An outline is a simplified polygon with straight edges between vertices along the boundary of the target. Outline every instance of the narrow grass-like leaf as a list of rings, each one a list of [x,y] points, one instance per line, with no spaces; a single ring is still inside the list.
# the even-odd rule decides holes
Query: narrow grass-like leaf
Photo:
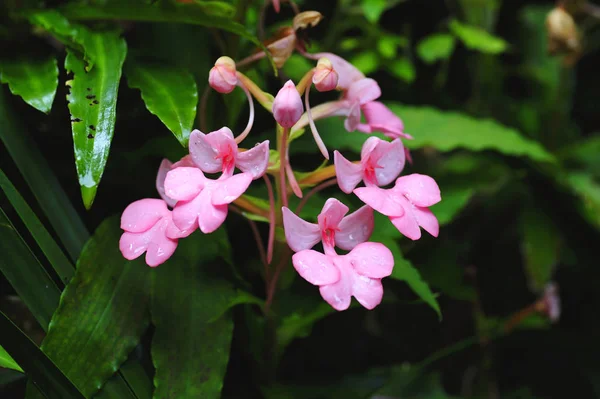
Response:
[[[147,328],[149,321],[148,303],[150,292],[150,269],[140,261],[131,262],[124,259],[118,250],[118,241],[120,233],[118,218],[111,218],[102,223],[92,238],[86,245],[78,262],[75,275],[64,291],[59,306],[54,315],[47,335],[42,344],[42,349],[63,371],[87,398],[93,396],[115,372],[127,358],[129,353],[138,342],[141,334]]]
[[[0,343],[21,366],[26,373],[31,379],[33,383],[43,394],[47,399],[83,399],[84,397],[54,363],[7,317],[4,313],[0,312]]]
[[[14,370],[21,372],[23,372],[22,368],[17,364],[14,360],[2,346],[0,346],[0,367],[2,368],[6,368]]]
[[[0,60],[0,81],[3,83],[8,83],[10,89],[13,94],[21,96],[26,103],[39,110],[45,113],[50,111],[54,99],[58,84],[58,68],[56,59],[53,57],[42,59],[30,57],[15,58]]]
[[[219,398],[228,361],[233,324],[230,314],[223,314],[229,307],[235,295],[233,288],[224,280],[210,276],[211,269],[217,270],[221,266],[215,260],[219,255],[219,249],[225,246],[217,241],[226,239],[226,235],[217,233],[209,235],[196,235],[181,243],[173,258],[153,272],[153,290],[151,310],[153,323],[156,327],[152,343],[152,357],[156,369],[154,398]]]
[[[0,207],[0,255],[0,270],[4,275],[44,330],[47,330],[53,313],[59,301],[60,291],[50,276],[16,230],[2,209]]]
[[[130,87],[140,89],[142,97],[148,110],[159,118],[175,136],[183,146],[187,147],[189,137],[194,121],[198,99],[198,90],[193,75],[184,69],[134,60],[128,60],[125,66],[127,81]]]
[[[64,246],[72,260],[76,260],[89,234],[85,226],[39,149],[15,117],[6,100],[4,91],[0,89],[0,138],[6,147],[10,155],[20,171]]]
[[[19,215],[29,231],[40,247],[58,275],[64,284],[68,283],[75,271],[73,265],[60,248],[36,215],[3,172],[4,171],[0,170],[0,187],[7,197],[13,207]]]
[[[103,173],[107,160],[114,131],[117,97],[123,62],[127,51],[125,41],[115,33],[94,33],[91,38],[86,44],[86,51],[95,54],[94,67],[88,71],[82,56],[69,49],[65,62],[65,69],[74,75],[72,80],[68,83],[70,87],[70,93],[67,97],[71,114],[71,119],[77,170],[84,204],[86,208],[90,208],[94,200],[97,188]]]

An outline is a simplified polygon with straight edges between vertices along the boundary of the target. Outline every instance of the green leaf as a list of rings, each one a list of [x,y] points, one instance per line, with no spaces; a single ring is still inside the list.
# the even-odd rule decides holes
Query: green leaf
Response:
[[[72,264],[57,244],[33,211],[18,192],[4,173],[0,169],[0,187],[8,199],[43,252],[64,284],[68,283],[74,273],[74,268]]]
[[[529,284],[533,292],[541,293],[551,278],[555,267],[559,260],[561,240],[560,233],[550,217],[546,215],[535,207],[528,207],[520,217],[522,236],[522,252],[524,260],[525,270],[527,274]]]
[[[90,208],[94,200],[96,192],[106,164],[114,131],[117,97],[122,65],[127,51],[125,41],[114,33],[94,33],[86,46],[86,52],[94,54],[94,69],[87,71],[83,57],[68,49],[65,64],[66,70],[74,75],[73,79],[69,81],[70,93],[67,97],[70,111],[77,170],[84,204],[86,208]]]
[[[593,225],[600,230],[600,183],[596,181],[592,175],[584,172],[577,172],[573,173],[569,173],[561,179],[564,183],[573,193],[579,197],[581,201],[578,205],[578,209],[583,216]]]
[[[0,346],[0,367],[15,370],[21,372],[23,372],[22,368],[17,364],[14,360],[2,346]]]
[[[395,60],[388,65],[388,68],[393,75],[402,80],[408,83],[414,82],[416,76],[416,72],[413,63],[407,58],[403,57]]]
[[[352,58],[351,63],[364,74],[367,75],[377,70],[379,66],[379,60],[376,53],[373,51],[363,51],[356,56]]]
[[[481,28],[474,26],[465,24],[456,20],[452,20],[449,25],[451,32],[469,49],[489,54],[498,54],[506,51],[508,45],[506,41],[489,33]]]
[[[50,276],[16,230],[2,209],[0,207],[0,254],[0,270],[39,323],[43,329],[47,330],[53,313],[59,303],[60,291]]]
[[[90,397],[97,392],[127,358],[128,354],[137,344],[141,335],[149,323],[148,305],[150,294],[150,269],[140,260],[128,261],[123,258],[119,250],[118,240],[121,232],[118,218],[110,218],[103,222],[86,245],[78,262],[75,275],[62,294],[60,304],[53,317],[49,331],[42,344],[42,349],[63,371],[86,397]]]
[[[50,111],[54,99],[58,84],[58,68],[56,59],[53,57],[42,59],[30,57],[28,58],[17,58],[0,60],[0,81],[3,83],[8,83],[10,89],[13,94],[21,96],[26,103],[39,110],[45,113]]]
[[[455,41],[454,37],[448,34],[432,34],[421,40],[418,44],[416,49],[419,57],[427,64],[432,64],[440,60],[448,59],[453,53],[455,46]]]
[[[8,151],[38,202],[67,251],[72,260],[77,259],[82,247],[89,236],[88,232],[80,217],[62,188],[35,142],[30,137],[9,107],[4,96],[4,91],[0,89],[0,138],[6,147]]]
[[[223,252],[222,240],[226,239],[222,229],[210,235],[195,235],[180,243],[178,250],[170,260],[153,271],[152,321],[156,328],[152,343],[152,357],[156,369],[154,398],[178,397],[185,398],[219,398],[228,361],[233,325],[231,314],[225,314],[235,296],[235,291],[228,283],[211,275],[223,266],[214,260]]]
[[[452,182],[443,180],[438,182],[443,200],[429,208],[438,219],[440,226],[450,223],[467,205],[474,193],[476,188],[472,185],[467,183],[459,184]]]
[[[8,348],[10,355],[20,364],[35,386],[43,393],[46,398],[53,399],[83,399],[84,397],[54,363],[7,317],[4,313],[0,312],[0,343],[4,348]]]
[[[383,13],[387,7],[387,0],[362,0],[361,5],[365,17],[371,24],[377,23]]]
[[[168,66],[142,62],[138,60],[128,60],[125,66],[125,71],[129,87],[140,89],[144,101],[148,110],[159,118],[175,136],[183,146],[187,147],[188,140],[194,121],[198,99],[198,90],[193,75],[186,70]]]

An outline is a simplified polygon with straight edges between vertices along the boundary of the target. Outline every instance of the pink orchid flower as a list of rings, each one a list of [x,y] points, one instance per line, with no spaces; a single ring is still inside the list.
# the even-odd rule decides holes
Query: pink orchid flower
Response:
[[[362,179],[367,187],[388,185],[396,179],[404,167],[405,163],[405,154],[402,142],[398,139],[388,142],[375,137],[369,137],[363,144],[361,152],[361,160],[359,164],[353,163],[348,160],[337,151],[334,152],[334,161],[338,185],[343,192],[350,194]]]
[[[382,103],[377,101],[371,101],[361,106],[361,110],[365,117],[367,124],[359,123],[356,128],[360,131],[366,133],[380,132],[393,139],[400,137],[408,139],[413,139],[409,134],[404,133],[404,125],[401,119],[396,116],[389,108]]]
[[[385,190],[378,187],[370,187],[356,188],[353,192],[365,203],[384,215],[389,217],[391,221],[398,230],[407,237],[413,240],[421,238],[421,227],[435,237],[439,235],[439,225],[437,217],[427,208],[441,201],[440,190],[435,180],[428,176],[417,174],[397,178],[394,188]]]
[[[121,228],[125,231],[120,238],[119,247],[122,254],[126,259],[131,260],[135,259],[146,252],[145,262],[151,267],[155,267],[165,262],[174,252],[178,244],[178,239],[187,236],[189,232],[179,230],[173,222],[171,212],[164,201],[157,199],[144,199],[133,202],[125,209],[121,218]]]
[[[337,87],[342,90],[348,90],[351,84],[354,82],[365,78],[365,75],[350,63],[336,54],[323,52],[325,53],[303,53],[304,56],[310,59],[317,60],[325,58],[329,60],[338,75]]]
[[[273,102],[272,109],[275,120],[284,128],[291,128],[300,118],[303,112],[303,106],[301,98],[294,84],[291,80],[288,80],[278,92]]]
[[[161,198],[166,202],[169,207],[173,208],[177,202],[165,194],[164,183],[167,173],[171,170],[178,167],[183,166],[195,166],[189,154],[185,156],[181,160],[174,163],[170,162],[168,159],[163,159],[160,164],[156,179],[156,188]]]
[[[383,295],[382,278],[390,275],[394,264],[393,256],[387,247],[379,243],[365,242],[373,231],[373,216],[372,209],[366,206],[347,216],[348,207],[332,197],[326,203],[317,219],[317,224],[306,222],[294,214],[287,208],[283,208],[283,218],[286,238],[290,247],[297,252],[292,258],[292,263],[299,274],[310,283],[319,287],[322,298],[338,311],[348,309],[353,295],[366,309],[373,309],[381,302]],[[320,241],[323,242],[324,254],[310,249]],[[335,251],[335,246],[351,251],[345,255],[338,255]]]

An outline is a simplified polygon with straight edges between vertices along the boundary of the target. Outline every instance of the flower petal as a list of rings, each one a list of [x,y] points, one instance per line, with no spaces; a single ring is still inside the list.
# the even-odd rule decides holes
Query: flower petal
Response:
[[[429,209],[422,207],[414,206],[413,212],[417,221],[420,226],[434,237],[437,237],[439,233],[439,223],[437,219],[433,213]]]
[[[177,201],[167,196],[165,193],[164,183],[166,178],[167,173],[172,169],[172,163],[167,159],[163,159],[160,164],[156,179],[156,188],[161,198],[166,202],[169,207],[174,207]]]
[[[192,233],[198,226],[198,216],[200,207],[201,195],[199,195],[188,201],[179,201],[172,212],[172,219],[176,227],[181,231]],[[170,230],[169,233],[173,233]]]
[[[361,119],[360,105],[358,102],[354,102],[349,108],[347,117],[344,122],[344,127],[348,132],[352,132],[356,130],[360,123]]]
[[[352,190],[359,184],[363,177],[362,172],[362,168],[360,164],[354,164],[348,160],[336,150],[334,153],[334,162],[338,185],[342,191],[348,194],[352,193]]]
[[[157,223],[149,230],[142,233],[133,233],[125,232],[121,237],[119,243],[119,247],[124,257],[129,260],[133,260],[146,252],[146,262],[149,266],[154,267],[166,261],[173,253],[177,246],[177,240],[171,240],[165,236],[165,231],[170,220],[170,217],[165,217]]]
[[[346,94],[346,98],[350,101],[360,103],[358,104],[363,105],[375,100],[381,96],[381,90],[379,86],[376,81],[370,78],[365,78],[354,82],[350,86]]]
[[[412,212],[408,212],[400,217],[390,217],[390,220],[394,225],[403,235],[412,240],[416,240],[420,239],[421,235],[421,231],[419,225]]]
[[[323,58],[327,58],[333,65],[334,70],[338,73],[338,89],[347,90],[353,82],[365,78],[365,76],[353,65],[341,57],[331,53],[316,53],[314,54],[306,54],[307,57],[316,60]]]
[[[373,278],[382,278],[390,275],[394,266],[394,258],[391,252],[387,247],[380,243],[372,242],[365,242],[356,246],[350,253],[346,255],[350,260],[351,265],[358,274]]]
[[[169,239],[165,234],[167,219],[164,222],[165,227],[161,227],[161,230],[156,232],[149,243],[146,251],[146,255],[145,259],[148,266],[155,267],[163,263],[171,257],[176,249],[178,244],[178,240]]]
[[[395,186],[392,190],[402,194],[412,203],[421,207],[428,207],[441,201],[440,189],[434,179],[428,176],[419,174],[413,174],[400,177],[396,180]]]
[[[335,267],[331,258],[323,254],[313,250],[304,250],[292,255],[292,262],[294,267],[301,277],[310,283],[317,286],[336,283],[340,278],[340,271]]]
[[[143,199],[131,203],[124,211],[121,218],[121,229],[133,233],[139,233],[144,232],[150,229],[163,217],[168,215],[169,211],[164,201],[159,199]]]
[[[338,200],[334,198],[329,198],[326,202],[317,218],[319,227],[321,231],[328,229],[338,229],[339,224],[342,220],[345,214],[349,211],[348,207]]]
[[[179,167],[168,172],[165,181],[165,192],[167,196],[178,201],[189,201],[198,195],[203,189],[206,183],[206,179],[201,170],[195,167]]]
[[[352,288],[353,295],[361,305],[367,309],[371,310],[380,304],[383,297],[383,287],[380,279],[376,278],[370,278],[366,276],[355,275]]]
[[[337,256],[333,258],[335,267],[339,272],[339,279],[337,282],[330,284],[320,286],[321,297],[335,309],[339,311],[346,310],[350,306],[353,288],[353,279],[351,267],[348,265],[348,261],[342,256]]]
[[[307,222],[296,215],[292,211],[286,207],[283,207],[282,210],[284,229],[287,242],[289,246],[293,251],[297,252],[310,249],[321,240],[320,227],[316,224]]]
[[[371,158],[379,167],[375,169],[375,174],[377,181],[380,186],[384,186],[390,184],[396,179],[403,169],[405,165],[405,154],[404,147],[400,139],[396,139],[391,142],[380,140],[380,142],[371,154]]]
[[[403,196],[395,193],[391,189],[387,190],[376,187],[360,187],[362,188],[357,188],[353,191],[357,197],[366,204],[384,215],[398,217],[404,215],[405,211],[403,204],[402,199],[406,200]]]
[[[245,173],[250,173],[254,179],[261,177],[265,172],[268,166],[269,156],[269,141],[267,140],[246,151],[237,153],[236,166]]]
[[[349,215],[343,218],[339,225],[339,231],[336,232],[335,237],[336,246],[344,250],[352,250],[355,246],[368,240],[372,233],[374,226],[374,222],[373,209],[367,205],[365,205]]]
[[[211,233],[218,229],[224,222],[228,214],[228,205],[213,205],[211,198],[212,195],[211,190],[205,190],[198,196],[199,200],[198,217],[198,224],[201,231],[206,234]]]
[[[253,176],[249,173],[240,173],[224,179],[215,181],[213,184],[211,200],[212,204],[216,206],[229,204],[241,196],[247,189],[252,181]]]
[[[410,139],[412,137],[404,132],[404,126],[402,120],[395,115],[389,108],[382,103],[377,101],[373,101],[362,105],[361,109],[369,126],[371,131],[380,131],[392,138],[404,137]]]
[[[189,140],[189,151],[192,159],[196,166],[206,173],[216,173],[222,170],[222,158],[217,157],[219,156],[218,148],[215,148],[211,142],[207,139],[207,135],[195,129],[191,134]]]

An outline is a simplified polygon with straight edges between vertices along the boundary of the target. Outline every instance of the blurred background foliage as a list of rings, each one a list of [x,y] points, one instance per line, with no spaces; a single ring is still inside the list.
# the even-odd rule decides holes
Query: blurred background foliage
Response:
[[[600,398],[600,304],[598,250],[600,235],[600,78],[600,5],[588,1],[496,0],[379,0],[296,1],[301,10],[318,10],[325,17],[318,26],[299,33],[311,52],[330,51],[346,58],[382,86],[382,99],[404,122],[415,163],[406,170],[431,175],[440,185],[443,201],[432,209],[442,225],[439,237],[409,242],[383,220],[377,220],[373,240],[387,244],[397,257],[394,275],[384,281],[386,295],[381,306],[370,312],[358,307],[337,314],[288,266],[275,302],[275,319],[264,319],[260,311],[264,290],[258,256],[246,219],[233,214],[220,232],[205,239],[197,234],[176,258],[152,272],[139,262],[125,262],[115,248],[119,233],[115,216],[136,199],[154,196],[155,173],[163,156],[175,161],[186,152],[181,144],[201,120],[196,108],[206,88],[209,69],[221,54],[241,60],[280,27],[290,26],[294,10],[284,1],[280,15],[262,1],[190,1],[185,10],[172,1],[126,0],[4,0],[0,5],[0,81],[0,195],[0,336],[0,394],[9,399],[41,394],[50,398],[92,397],[102,387],[98,397],[153,397],[380,398]],[[206,128],[244,127],[248,115],[242,91],[223,96],[212,93],[207,97]],[[297,82],[313,64],[294,53],[275,77],[267,58],[243,71],[274,94],[288,77]],[[330,119],[318,124],[327,146],[358,157],[365,135],[345,132],[342,120]],[[318,167],[322,160],[308,134],[301,136],[291,148],[292,163],[305,172]],[[358,207],[358,202],[333,188],[310,199],[302,216],[313,217],[329,195]],[[113,129],[96,130],[107,114],[115,120],[110,153],[87,148],[88,135],[104,135],[109,145]],[[257,140],[274,135],[273,119],[260,112],[252,134]],[[87,166],[95,183],[94,192],[78,187]],[[73,78],[70,72],[91,68],[80,83],[64,85]],[[91,151],[83,161],[73,156],[73,139],[77,151]],[[169,109],[163,100],[170,95],[178,105]],[[98,97],[87,98],[86,83]],[[72,118],[86,119],[82,130]],[[93,104],[119,94],[109,103]],[[313,103],[329,95],[316,94]]]

